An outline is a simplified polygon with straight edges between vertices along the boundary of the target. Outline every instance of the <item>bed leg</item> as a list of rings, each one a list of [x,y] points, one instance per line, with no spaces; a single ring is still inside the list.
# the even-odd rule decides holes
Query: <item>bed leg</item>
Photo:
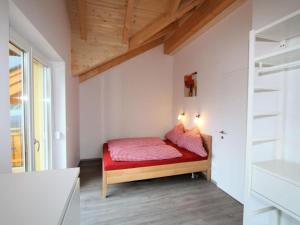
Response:
[[[209,168],[206,172],[206,177],[207,181],[209,181],[210,183],[211,179],[211,168]]]
[[[191,177],[191,179],[195,179],[195,174],[196,173],[192,172]]]
[[[102,176],[102,197],[105,198],[107,197],[108,186],[106,177],[106,173],[103,169]]]
[[[102,187],[102,197],[104,198],[108,197],[107,196],[108,185],[107,184],[103,184]]]

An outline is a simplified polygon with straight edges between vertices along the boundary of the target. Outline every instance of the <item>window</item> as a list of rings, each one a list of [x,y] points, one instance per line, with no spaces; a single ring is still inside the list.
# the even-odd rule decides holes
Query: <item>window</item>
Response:
[[[12,44],[10,44],[9,49],[9,84],[10,106],[10,131],[11,143],[12,165],[14,171],[25,171],[26,150],[25,147],[25,113],[23,88],[24,84],[24,51]]]
[[[51,88],[50,69],[38,59],[32,57],[32,49],[28,51],[23,50],[14,43],[10,43],[9,50],[9,76],[10,108],[10,130],[11,142],[12,162],[13,172],[38,171],[45,170],[51,167]]]
[[[35,58],[33,61],[33,101],[34,109],[33,107],[34,123],[34,156],[35,170],[39,171],[44,170],[48,167],[50,148],[50,141],[49,139],[51,131],[50,126],[51,117],[50,116],[50,98],[51,100],[49,70],[46,66],[41,63]]]

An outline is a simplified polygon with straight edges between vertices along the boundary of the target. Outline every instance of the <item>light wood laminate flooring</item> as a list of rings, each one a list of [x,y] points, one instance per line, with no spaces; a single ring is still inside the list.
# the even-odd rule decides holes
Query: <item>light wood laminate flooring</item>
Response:
[[[243,209],[242,205],[218,188],[215,184],[207,182],[204,177],[200,175],[197,179],[192,179],[190,174],[185,175],[161,178],[120,184],[110,185],[108,198],[104,199],[101,198],[101,166],[99,161],[91,161],[81,163],[81,172],[80,176],[81,188],[81,194],[80,198],[81,208],[81,225],[153,225],[242,225],[242,213]]]

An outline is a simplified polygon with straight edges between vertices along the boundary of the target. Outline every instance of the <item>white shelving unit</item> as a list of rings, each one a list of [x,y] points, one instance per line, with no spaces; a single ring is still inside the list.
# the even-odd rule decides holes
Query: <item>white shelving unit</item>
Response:
[[[249,68],[248,97],[247,138],[246,173],[246,192],[244,212],[244,225],[285,225],[290,223],[283,222],[282,216],[286,215],[294,221],[290,224],[300,224],[300,160],[297,162],[293,162],[285,158],[285,152],[288,150],[285,143],[286,135],[285,125],[286,123],[286,102],[288,90],[286,82],[288,76],[291,71],[300,69],[300,10],[258,30],[251,30],[250,35]],[[268,155],[261,153],[267,150],[272,153]],[[264,155],[264,158],[260,158],[260,154]]]

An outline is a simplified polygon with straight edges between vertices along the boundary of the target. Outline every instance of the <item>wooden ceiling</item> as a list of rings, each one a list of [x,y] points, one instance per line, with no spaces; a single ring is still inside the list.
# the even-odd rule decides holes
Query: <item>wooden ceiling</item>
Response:
[[[72,71],[73,75],[78,76],[81,82],[99,74],[104,71],[150,49],[164,43],[164,50],[165,54],[172,54],[180,47],[189,40],[197,33],[206,27],[217,18],[231,11],[245,0],[67,0],[69,13],[71,22],[72,56]]]

